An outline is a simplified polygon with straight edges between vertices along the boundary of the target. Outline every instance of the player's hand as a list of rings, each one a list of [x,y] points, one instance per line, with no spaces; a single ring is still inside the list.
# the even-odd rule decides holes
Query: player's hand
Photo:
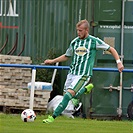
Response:
[[[49,59],[48,59],[44,61],[44,64],[48,65],[49,64],[54,64],[53,60]]]
[[[121,63],[123,62],[119,62],[117,65],[119,72],[123,72],[122,71],[124,68],[123,64]]]

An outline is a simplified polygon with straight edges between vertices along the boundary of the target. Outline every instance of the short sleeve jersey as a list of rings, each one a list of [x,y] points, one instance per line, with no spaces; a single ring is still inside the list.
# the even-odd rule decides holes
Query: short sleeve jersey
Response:
[[[92,73],[95,59],[96,53],[96,52],[98,49],[107,50],[111,47],[110,46],[100,39],[95,37],[91,35],[87,35],[89,36],[83,40],[82,40],[78,37],[72,40],[69,47],[66,52],[65,55],[65,56],[70,57],[72,57],[72,64],[71,62],[69,73],[76,75],[81,75],[92,76]]]

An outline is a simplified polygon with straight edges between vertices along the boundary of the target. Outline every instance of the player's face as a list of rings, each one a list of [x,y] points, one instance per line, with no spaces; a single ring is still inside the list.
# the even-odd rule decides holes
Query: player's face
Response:
[[[88,28],[85,28],[83,24],[81,25],[76,28],[77,30],[78,37],[81,39],[85,39],[88,35]]]

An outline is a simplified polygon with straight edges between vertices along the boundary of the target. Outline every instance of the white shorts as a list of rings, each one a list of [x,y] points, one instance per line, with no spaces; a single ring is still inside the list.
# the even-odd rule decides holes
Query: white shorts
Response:
[[[64,91],[68,90],[66,89],[71,89],[75,91],[75,93],[76,93],[86,85],[90,80],[90,76],[83,76],[85,75],[81,76],[83,75],[78,75],[68,74],[67,77],[64,88]]]

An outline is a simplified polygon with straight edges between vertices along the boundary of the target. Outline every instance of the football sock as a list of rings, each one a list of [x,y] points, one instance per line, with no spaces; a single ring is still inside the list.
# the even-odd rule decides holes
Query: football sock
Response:
[[[83,88],[78,91],[74,97],[75,98],[77,98],[84,93],[86,94],[90,93],[93,87],[94,87],[92,83],[91,83],[87,85]]]
[[[72,97],[71,93],[67,92],[66,93],[64,96],[62,101],[55,110],[53,114],[53,117],[54,119],[62,113],[67,106],[69,101],[73,98]]]
[[[77,98],[81,95],[86,91],[86,88],[83,88],[79,90],[74,97],[75,98]]]

